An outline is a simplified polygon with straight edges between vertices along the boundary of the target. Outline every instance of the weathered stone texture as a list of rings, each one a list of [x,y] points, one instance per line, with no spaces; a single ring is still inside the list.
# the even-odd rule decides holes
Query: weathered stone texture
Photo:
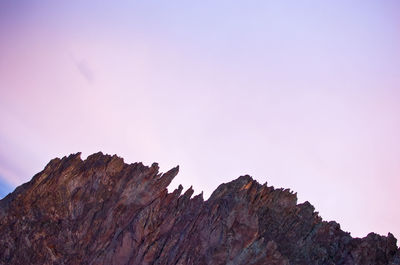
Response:
[[[214,264],[272,264],[276,265],[301,264],[307,265],[354,264],[400,264],[400,252],[396,245],[396,240],[391,233],[386,237],[372,233],[362,239],[354,238],[341,230],[338,223],[322,221],[310,203],[297,204],[297,196],[290,191],[261,185],[248,176],[243,176],[229,183],[220,185],[206,202],[201,195],[194,196],[191,188],[182,194],[182,186],[168,194],[167,187],[178,172],[178,167],[160,175],[157,163],[148,168],[140,163],[125,164],[122,158],[96,153],[82,161],[79,153],[62,159],[54,159],[29,182],[19,187],[0,202],[0,264]]]

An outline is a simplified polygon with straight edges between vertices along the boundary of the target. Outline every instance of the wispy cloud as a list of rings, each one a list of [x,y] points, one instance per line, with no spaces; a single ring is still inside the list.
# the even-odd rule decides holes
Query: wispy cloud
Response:
[[[85,80],[89,83],[93,83],[94,81],[94,75],[92,70],[86,60],[82,59],[76,59],[72,54],[71,57],[73,63],[78,71]]]

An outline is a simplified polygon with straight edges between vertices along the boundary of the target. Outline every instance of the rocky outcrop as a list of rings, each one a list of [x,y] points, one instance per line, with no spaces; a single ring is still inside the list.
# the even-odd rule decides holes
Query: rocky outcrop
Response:
[[[0,202],[0,264],[255,264],[325,264],[400,264],[400,254],[393,235],[381,236],[372,233],[362,239],[354,238],[341,230],[338,223],[322,221],[310,203],[297,204],[296,194],[286,189],[275,189],[258,183],[249,176],[242,176],[232,182],[220,185],[206,202],[201,195],[194,196],[191,188],[184,192],[181,186],[170,194],[166,188],[178,172],[178,166],[161,175],[157,164],[147,167],[140,163],[125,164],[122,158],[97,153],[82,161],[79,154],[53,160],[29,182],[19,187]]]

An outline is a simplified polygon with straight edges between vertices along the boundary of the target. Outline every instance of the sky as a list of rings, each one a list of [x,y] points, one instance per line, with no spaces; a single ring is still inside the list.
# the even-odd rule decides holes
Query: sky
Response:
[[[296,191],[300,202],[310,201],[324,220],[335,220],[353,236],[362,237],[372,231],[385,235],[390,231],[400,240],[400,194],[400,2],[392,0],[276,1],[99,1],[1,0],[0,9],[0,198],[43,169],[50,159],[82,151],[83,158],[97,151],[121,156],[129,163],[141,161],[148,166],[157,161],[164,172],[180,164],[180,172],[171,185],[170,190],[181,184],[187,189],[192,185],[196,194],[203,191],[206,199],[219,184],[248,173],[259,182]]]

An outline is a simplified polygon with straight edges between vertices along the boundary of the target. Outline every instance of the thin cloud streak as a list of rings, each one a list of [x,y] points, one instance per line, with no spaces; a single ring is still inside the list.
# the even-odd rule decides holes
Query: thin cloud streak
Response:
[[[87,82],[91,84],[92,83],[94,82],[94,76],[93,72],[88,63],[84,60],[83,59],[79,60],[75,59],[74,56],[70,55],[73,63],[78,71]]]

